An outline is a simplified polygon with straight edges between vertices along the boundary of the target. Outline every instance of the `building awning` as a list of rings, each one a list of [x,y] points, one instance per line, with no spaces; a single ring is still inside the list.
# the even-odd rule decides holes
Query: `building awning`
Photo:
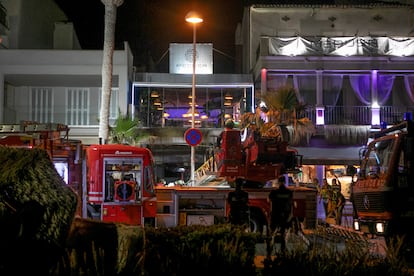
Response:
[[[298,154],[303,156],[302,164],[305,165],[359,165],[360,161],[359,157],[362,146],[354,147],[326,147],[325,148],[319,147],[293,147],[298,150]]]

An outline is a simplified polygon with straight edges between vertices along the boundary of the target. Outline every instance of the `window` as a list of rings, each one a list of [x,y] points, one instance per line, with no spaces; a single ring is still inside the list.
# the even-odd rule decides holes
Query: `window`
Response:
[[[132,201],[141,200],[142,196],[141,185],[143,169],[143,159],[135,157],[125,157],[119,158],[104,158],[104,165],[105,188],[104,193],[105,201]]]
[[[89,125],[90,120],[89,119],[90,92],[88,88],[68,88],[66,91],[66,114],[65,119],[67,125]]]
[[[53,97],[52,88],[39,88],[35,87],[31,88],[30,99],[30,103],[31,113],[30,111],[31,120],[41,123],[46,123],[53,122]]]
[[[381,139],[376,142],[372,142],[369,146],[369,158],[365,160],[363,164],[363,168],[366,176],[376,177],[387,174],[389,168],[390,168],[394,165],[391,163],[392,159],[391,156],[393,152],[394,145],[395,139],[394,137],[389,137],[391,138]]]

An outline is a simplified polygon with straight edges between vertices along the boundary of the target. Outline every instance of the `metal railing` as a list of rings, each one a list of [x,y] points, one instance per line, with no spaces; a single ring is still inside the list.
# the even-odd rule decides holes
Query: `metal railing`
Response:
[[[370,106],[330,106],[325,106],[324,123],[326,125],[371,125],[372,109]],[[385,122],[389,125],[393,125],[404,120],[404,113],[409,112],[414,113],[414,106],[384,106],[380,108],[380,122]],[[176,119],[172,119],[161,121],[161,115],[156,118],[151,118],[148,123],[150,128],[155,127],[189,127],[188,119],[184,119],[180,118]],[[305,111],[301,111],[296,114],[297,118],[302,118],[307,117],[316,125],[316,106],[308,106]],[[201,128],[219,128],[223,127],[224,119],[222,123],[217,123],[215,119],[202,120],[197,126]],[[144,113],[144,117],[140,117],[140,121],[147,121]]]
[[[371,125],[371,107],[367,106],[325,106],[325,114],[324,119],[325,121],[325,125]],[[380,121],[385,122],[390,125],[400,122],[404,120],[404,113],[409,112],[414,113],[414,106],[401,107],[389,106],[380,107]],[[298,114],[298,118],[304,117],[308,117],[316,125],[316,107],[308,107],[304,113]]]

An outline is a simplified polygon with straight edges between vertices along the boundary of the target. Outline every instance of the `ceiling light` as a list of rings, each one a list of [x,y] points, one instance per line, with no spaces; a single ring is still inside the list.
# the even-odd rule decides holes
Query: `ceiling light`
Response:
[[[224,98],[226,99],[224,100],[232,100],[233,98],[233,96],[231,94],[227,93],[226,93]]]
[[[151,94],[151,98],[158,98],[159,96],[159,95],[157,91],[152,91]]]
[[[192,117],[192,108],[188,108],[190,109],[185,113],[182,115],[182,116],[186,118],[191,117]],[[200,114],[199,113],[197,109],[194,110],[194,115],[195,117],[199,117]]]
[[[154,104],[156,106],[161,106],[162,104],[160,100],[159,99],[155,99]]]

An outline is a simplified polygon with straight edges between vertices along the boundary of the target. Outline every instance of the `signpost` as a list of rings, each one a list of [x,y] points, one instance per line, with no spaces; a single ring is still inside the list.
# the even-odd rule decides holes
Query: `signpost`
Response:
[[[196,128],[190,128],[185,131],[184,136],[186,143],[191,146],[196,146],[200,144],[202,140],[202,134],[200,130]]]

